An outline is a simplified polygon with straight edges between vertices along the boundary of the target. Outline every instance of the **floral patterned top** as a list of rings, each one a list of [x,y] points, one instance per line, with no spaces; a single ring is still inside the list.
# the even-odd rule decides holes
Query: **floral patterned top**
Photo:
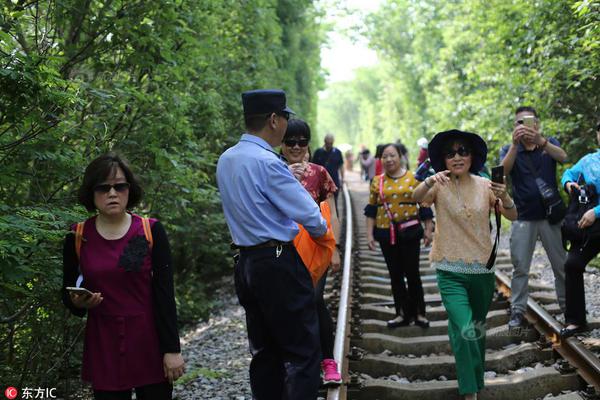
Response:
[[[309,162],[300,181],[302,185],[308,192],[311,196],[318,204],[324,201],[326,201],[329,196],[335,193],[338,189],[333,180],[327,171],[323,166],[312,163]]]

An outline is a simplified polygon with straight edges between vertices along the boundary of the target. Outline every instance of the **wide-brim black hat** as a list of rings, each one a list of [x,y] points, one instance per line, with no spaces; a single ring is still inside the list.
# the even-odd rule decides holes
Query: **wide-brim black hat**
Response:
[[[484,140],[477,134],[454,129],[447,131],[437,133],[428,145],[429,158],[433,169],[437,172],[446,170],[444,149],[448,143],[457,140],[466,142],[470,146],[472,157],[472,163],[470,168],[470,172],[477,174],[482,169],[487,157],[487,146]]]

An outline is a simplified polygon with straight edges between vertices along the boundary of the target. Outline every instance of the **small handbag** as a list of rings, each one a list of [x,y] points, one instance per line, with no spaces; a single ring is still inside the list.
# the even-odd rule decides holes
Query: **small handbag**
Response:
[[[561,229],[564,249],[567,249],[568,242],[575,243],[579,243],[585,246],[590,239],[600,240],[600,219],[597,219],[592,225],[582,229],[578,225],[579,221],[586,212],[598,205],[598,194],[596,188],[592,183],[581,186],[580,190],[574,189],[571,191],[569,205],[564,219],[561,225]]]
[[[396,244],[396,237],[403,241],[420,240],[424,234],[423,228],[418,218],[409,220],[398,224],[394,223],[392,213],[389,205],[385,200],[383,188],[384,188],[384,174],[380,175],[379,190],[380,199],[386,212],[386,214],[390,222],[390,244],[392,245]],[[416,205],[416,202],[406,202],[403,204],[412,204]]]
[[[545,214],[550,224],[556,224],[564,218],[566,213],[566,206],[559,194],[558,190],[545,182],[538,174],[534,167],[530,157],[526,156],[524,158],[530,170],[534,176],[536,185],[541,196],[545,211]]]

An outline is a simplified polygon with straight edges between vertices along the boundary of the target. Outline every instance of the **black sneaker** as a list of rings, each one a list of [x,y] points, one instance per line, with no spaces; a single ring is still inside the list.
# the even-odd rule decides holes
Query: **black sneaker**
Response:
[[[508,323],[508,325],[509,329],[513,329],[520,328],[523,326],[524,322],[524,316],[522,312],[516,311],[511,312],[511,317]]]

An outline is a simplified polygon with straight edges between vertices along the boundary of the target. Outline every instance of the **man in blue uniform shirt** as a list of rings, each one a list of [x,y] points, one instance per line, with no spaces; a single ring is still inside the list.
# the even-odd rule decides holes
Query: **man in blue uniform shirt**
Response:
[[[322,217],[318,206],[292,174],[273,148],[280,145],[287,127],[287,121],[292,110],[287,107],[285,93],[280,90],[254,90],[242,94],[246,132],[237,144],[222,154],[217,165],[217,179],[226,220],[234,243],[240,250],[240,256],[235,266],[235,285],[240,304],[245,308],[248,335],[252,360],[250,366],[250,380],[253,396],[257,400],[316,399],[318,390],[320,353],[318,321],[314,303],[312,281],[292,242],[298,231],[297,223],[302,224],[313,238],[322,237],[327,231],[327,223]]]

